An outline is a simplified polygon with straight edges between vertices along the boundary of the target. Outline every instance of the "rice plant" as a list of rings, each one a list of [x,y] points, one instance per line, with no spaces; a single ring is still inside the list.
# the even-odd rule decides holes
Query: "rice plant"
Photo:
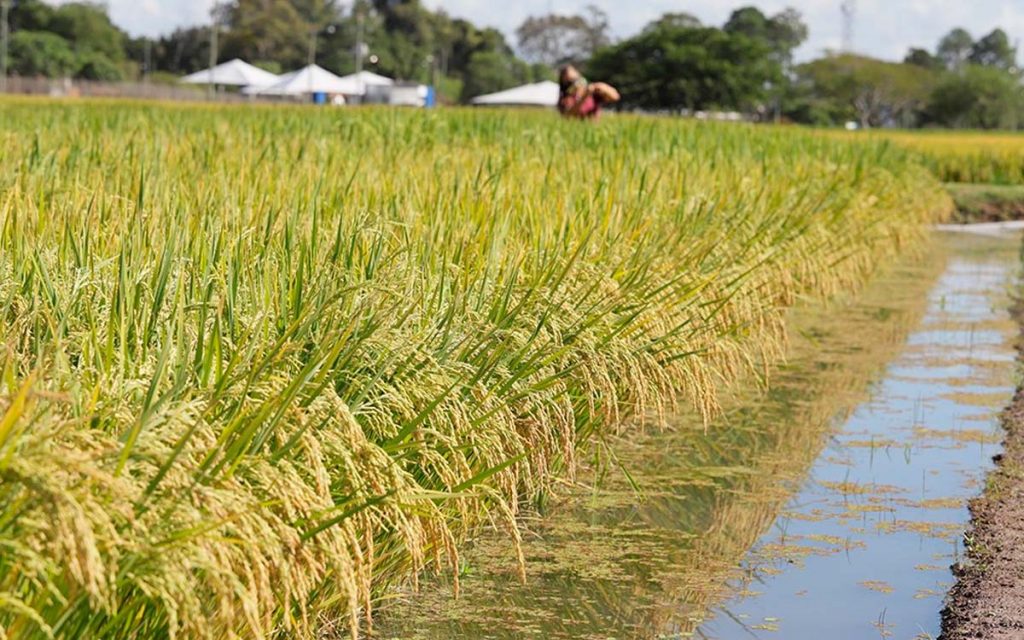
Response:
[[[0,104],[0,320],[0,636],[14,638],[226,638],[313,637],[329,628],[355,635],[372,623],[373,605],[392,588],[432,569],[457,575],[459,545],[475,528],[493,522],[518,545],[517,506],[572,472],[591,435],[624,429],[626,415],[658,416],[685,402],[707,421],[717,413],[719,391],[747,371],[779,358],[784,341],[783,311],[805,296],[825,296],[859,285],[881,261],[919,245],[927,223],[949,211],[948,195],[908,154],[882,142],[853,143],[792,131],[647,118],[612,118],[595,128],[560,122],[547,114],[185,106],[16,100]]]
[[[1014,185],[1024,185],[1024,136],[1018,133],[1006,132],[892,131],[870,134],[891,141],[917,154],[920,162],[930,169],[942,182],[959,183]]]

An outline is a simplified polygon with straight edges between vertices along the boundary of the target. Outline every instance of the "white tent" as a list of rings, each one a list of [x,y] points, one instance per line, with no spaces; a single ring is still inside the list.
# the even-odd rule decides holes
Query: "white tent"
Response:
[[[537,83],[525,85],[496,93],[479,96],[470,100],[473,105],[514,106],[532,106],[553,107],[557,106],[560,94],[560,86],[551,80]]]
[[[277,82],[271,85],[262,87],[257,86],[246,88],[243,92],[249,94],[287,96],[292,95],[305,95],[319,93],[354,95],[359,95],[359,87],[355,80],[342,78],[316,65],[310,65],[302,69],[281,76]]]
[[[371,86],[392,86],[396,83],[393,79],[368,71],[362,71],[360,72],[351,74],[342,77],[342,80],[350,81],[364,87]]]
[[[353,88],[346,95],[359,97],[365,100],[378,101],[386,101],[386,100],[395,84],[394,80],[378,74],[367,71],[363,71],[341,77],[345,81],[351,83]]]
[[[279,80],[278,76],[247,63],[239,59],[235,59],[209,69],[192,74],[181,79],[183,83],[194,84],[244,86],[267,86],[275,83]]]

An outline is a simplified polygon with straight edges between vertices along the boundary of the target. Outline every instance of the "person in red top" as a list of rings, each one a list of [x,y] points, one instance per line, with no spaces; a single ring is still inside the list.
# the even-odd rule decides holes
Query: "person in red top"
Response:
[[[614,87],[602,82],[589,83],[573,65],[567,65],[560,70],[559,82],[561,92],[558,107],[560,113],[565,117],[581,119],[596,119],[599,115],[602,107],[619,101],[622,97]]]

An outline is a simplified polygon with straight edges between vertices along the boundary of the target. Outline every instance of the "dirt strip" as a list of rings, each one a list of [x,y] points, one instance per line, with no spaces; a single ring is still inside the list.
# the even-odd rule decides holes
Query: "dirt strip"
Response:
[[[953,567],[959,578],[948,597],[943,619],[941,640],[1024,640],[1024,386],[1001,416],[1006,435],[1004,453],[996,457],[997,468],[990,474],[984,494],[971,502],[972,528],[965,536],[967,555],[965,562]],[[1021,326],[1022,338],[1018,343],[1019,362],[1024,363],[1024,301],[1018,300],[1013,314]]]

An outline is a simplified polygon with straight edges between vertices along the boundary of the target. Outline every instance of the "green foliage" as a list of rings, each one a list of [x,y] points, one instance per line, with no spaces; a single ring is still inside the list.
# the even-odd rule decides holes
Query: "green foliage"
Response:
[[[55,78],[69,75],[75,71],[77,64],[75,54],[65,39],[55,34],[47,32],[19,31],[11,36],[9,51],[11,72],[22,76],[33,77],[38,76]]]
[[[85,2],[74,2],[52,7],[37,0],[20,0],[14,3],[11,12],[11,25],[14,30],[11,41],[11,71],[20,75],[50,77],[76,76],[87,79],[116,81],[123,79],[122,62],[125,58],[126,39],[123,33],[111,23],[103,6]]]
[[[942,126],[957,128],[1003,129],[1016,129],[1024,125],[1024,89],[1021,85],[1018,76],[994,67],[967,65],[958,74],[948,74],[934,89],[928,109],[930,120]]]
[[[464,87],[464,82],[461,78],[449,76],[440,76],[438,87],[436,87],[438,98],[441,103],[450,105],[458,103],[463,95]]]
[[[968,60],[973,65],[991,67],[1005,71],[1017,72],[1017,48],[1011,44],[1008,34],[1001,29],[996,29],[973,44]]]
[[[505,89],[531,80],[529,66],[510,55],[495,51],[480,51],[472,55],[464,73],[462,96],[463,101],[468,101],[472,97]]]
[[[963,223],[986,222],[1024,219],[1024,186],[1010,186],[1004,185],[952,183],[945,185],[956,205],[955,221]]]
[[[936,71],[944,68],[944,63],[938,56],[934,55],[925,49],[917,48],[911,48],[908,52],[904,59],[904,63],[932,71]]]
[[[594,79],[610,82],[622,92],[624,105],[646,109],[745,109],[753,107],[764,97],[766,84],[779,82],[783,76],[780,65],[771,58],[771,46],[765,42],[741,33],[730,33],[718,28],[678,26],[675,22],[660,22],[651,25],[637,36],[599,51],[587,66],[587,72]]]
[[[797,67],[797,72],[802,104],[788,105],[795,113],[811,113],[833,124],[855,119],[864,127],[891,126],[913,126],[917,121],[919,111],[924,108],[938,75],[913,65],[887,62],[850,54],[825,57]]]
[[[154,43],[151,52],[154,69],[175,73],[181,75],[195,72],[209,67],[210,45],[210,29],[206,27],[178,28],[168,35],[162,36]],[[134,54],[133,59],[141,61],[143,53],[141,47],[137,47]]]
[[[967,30],[956,28],[941,39],[934,55],[923,49],[910,49],[902,66],[854,56],[833,56],[802,66],[800,93],[789,105],[792,116],[800,121],[837,122],[841,119],[854,117],[865,126],[893,125],[904,126],[924,125],[961,128],[1016,129],[1024,124],[1019,71],[1017,67],[1017,52],[1004,31],[997,29],[976,42]]]
[[[671,12],[664,14],[655,20],[650,22],[645,26],[643,31],[655,31],[659,29],[688,29],[699,28],[704,26],[699,19],[691,14],[683,12]]]
[[[46,31],[49,27],[54,11],[54,7],[42,0],[14,0],[11,6],[9,14],[9,26],[12,31]]]
[[[59,35],[67,40],[77,52],[84,54],[90,52],[101,54],[111,61],[122,61],[125,56],[126,35],[111,22],[105,6],[88,2],[71,2],[57,6],[49,21],[47,30]]]
[[[1011,42],[1010,38],[1004,30],[998,28],[976,41],[970,33],[961,28],[956,28],[942,38],[938,45],[935,57],[950,71],[959,71],[967,64],[996,68],[1014,73],[1018,73],[1017,48]]]
[[[89,80],[114,82],[124,80],[124,75],[120,66],[100,52],[88,51],[78,56],[77,64],[78,68],[75,74],[76,77]]]
[[[799,13],[792,9],[788,9],[771,18],[768,17],[755,7],[746,7],[734,11],[722,29],[728,33],[745,35],[750,38],[767,44],[774,57],[781,63],[787,63],[792,59],[793,51],[807,39],[809,32]]]
[[[228,29],[223,41],[223,59],[239,58],[250,60],[266,60],[273,59],[290,69],[303,66],[307,63],[311,31],[320,29],[312,20],[319,12],[304,14],[294,0],[236,0],[226,8],[225,22]]]
[[[939,42],[936,55],[943,62],[947,69],[958,70],[968,61],[974,46],[974,40],[970,33],[961,28],[955,28]]]
[[[479,29],[468,21],[451,18],[442,12],[429,10],[418,2],[412,0],[404,2],[355,2],[347,13],[338,13],[331,22],[332,30],[320,29],[318,63],[338,73],[349,73],[355,70],[355,49],[360,37],[368,52],[363,61],[365,69],[400,79],[428,83],[436,81],[442,85],[438,91],[449,100],[472,97],[464,87],[493,86],[497,80],[517,80],[533,75],[523,62],[518,60],[500,32],[494,29]],[[471,59],[478,54],[495,54],[479,56],[471,68]],[[280,60],[281,56],[275,52],[273,59]],[[292,57],[300,55],[296,49]]]

